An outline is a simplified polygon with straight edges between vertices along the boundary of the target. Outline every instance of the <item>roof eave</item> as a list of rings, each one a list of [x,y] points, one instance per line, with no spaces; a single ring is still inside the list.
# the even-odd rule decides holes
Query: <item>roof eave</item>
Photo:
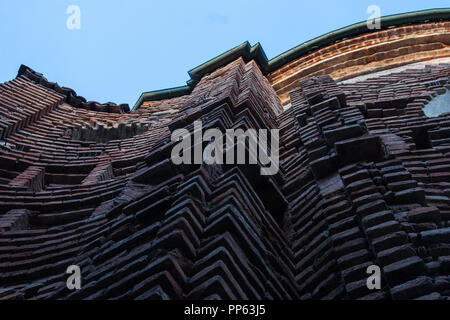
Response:
[[[216,57],[189,71],[190,80],[186,86],[146,92],[142,94],[132,110],[138,109],[144,101],[154,101],[163,100],[190,94],[193,89],[203,76],[212,72],[241,57],[247,62],[253,60],[257,63],[264,75],[270,73],[286,64],[303,56],[309,53],[337,42],[345,38],[354,37],[362,34],[380,30],[368,30],[366,20],[328,33],[303,43],[269,60],[259,42],[253,46],[247,41]],[[419,23],[435,21],[450,20],[450,8],[439,8],[405,13],[381,17],[381,30],[404,25],[411,25]]]

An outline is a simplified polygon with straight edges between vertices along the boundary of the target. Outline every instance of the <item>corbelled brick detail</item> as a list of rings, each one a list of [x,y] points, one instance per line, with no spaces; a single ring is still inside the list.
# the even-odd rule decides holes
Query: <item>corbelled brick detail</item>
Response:
[[[298,88],[298,80],[316,75],[329,74],[334,80],[343,80],[357,76],[412,63],[450,56],[450,22],[444,20],[443,22],[429,23],[398,27],[376,32],[372,32],[356,37],[344,40],[314,52],[289,63],[267,76],[269,80],[284,105],[289,104],[289,93]]]
[[[9,186],[14,187],[20,187],[37,192],[43,190],[45,182],[44,183],[45,175],[45,169],[41,167],[29,166],[24,172],[20,174],[12,180],[9,184]]]
[[[21,76],[0,88],[8,87],[8,95],[0,91],[0,106],[13,106],[16,100],[30,102],[4,122],[0,153],[0,299],[448,299],[450,295],[450,192],[450,113],[427,119],[422,110],[433,98],[449,89],[450,64],[433,65],[350,82],[335,82],[333,73],[291,78],[294,87],[273,89],[273,79],[265,79],[255,61],[237,60],[203,77],[190,95],[157,102],[147,102],[134,112],[127,114],[89,110],[73,105],[48,83],[40,84],[34,79]],[[272,176],[260,176],[260,165],[176,165],[169,159],[175,142],[169,137],[178,128],[193,133],[195,121],[202,121],[204,129],[280,129],[280,171]],[[448,27],[448,22],[395,28],[335,44],[332,49],[350,54],[364,38],[362,49],[377,51],[372,44],[388,45],[422,32],[425,38]],[[142,123],[148,130],[129,134],[74,139],[72,128],[116,128],[125,123]],[[66,267],[76,264],[82,269],[82,290],[70,291],[66,286]],[[377,264],[382,270],[380,291],[367,288],[367,267]],[[276,72],[279,81],[289,69],[295,74],[298,70],[292,65]],[[284,93],[289,94],[290,108],[282,109]]]

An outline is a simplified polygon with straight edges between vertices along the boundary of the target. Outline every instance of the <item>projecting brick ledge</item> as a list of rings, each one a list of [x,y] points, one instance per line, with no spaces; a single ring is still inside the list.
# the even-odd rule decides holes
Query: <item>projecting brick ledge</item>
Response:
[[[18,78],[0,85],[0,250],[0,299],[361,299],[365,300],[394,299],[444,300],[450,298],[450,113],[428,118],[422,109],[449,89],[450,64],[438,64],[381,75],[347,83],[337,83],[329,73],[294,80],[295,88],[289,91],[290,108],[284,110],[280,99],[257,62],[236,57],[229,63],[201,77],[192,92],[158,102],[146,101],[142,107],[130,113],[108,112],[102,108],[84,108],[74,96],[26,68]],[[261,165],[175,165],[171,160],[171,134],[178,128],[193,133],[195,121],[202,121],[204,129],[279,129],[280,171],[272,176],[260,176]],[[66,285],[66,268],[77,264],[82,270],[82,290],[70,291]],[[373,291],[367,287],[367,267],[378,265],[381,271],[381,288]],[[422,27],[424,32],[447,26],[446,22],[433,22]],[[416,27],[398,27],[406,33],[416,31]]]

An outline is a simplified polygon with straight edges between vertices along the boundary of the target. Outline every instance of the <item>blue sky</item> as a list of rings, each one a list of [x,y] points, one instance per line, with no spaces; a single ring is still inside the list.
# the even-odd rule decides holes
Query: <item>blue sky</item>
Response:
[[[0,82],[11,80],[16,76],[20,64],[24,64],[44,74],[48,80],[73,89],[87,99],[102,102],[128,103],[132,107],[142,92],[184,85],[188,79],[187,71],[247,40],[252,44],[261,43],[269,59],[301,43],[328,32],[367,19],[366,7],[373,4],[380,6],[382,15],[434,8],[448,7],[449,1],[420,0],[398,1],[363,0],[353,1],[337,0],[300,1],[228,0],[224,1],[118,0],[0,0],[0,36],[2,43],[0,50]],[[70,15],[65,12],[70,5],[78,5],[81,11],[81,29],[69,30],[65,24]]]

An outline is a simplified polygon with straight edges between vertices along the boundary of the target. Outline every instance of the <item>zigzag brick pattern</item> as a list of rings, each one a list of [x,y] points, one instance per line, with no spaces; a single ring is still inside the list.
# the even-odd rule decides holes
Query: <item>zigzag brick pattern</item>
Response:
[[[285,111],[277,95],[256,64],[239,59],[202,78],[190,95],[153,104],[148,102],[136,111],[126,114],[98,106],[93,111],[85,104],[73,103],[74,96],[47,82],[31,70],[0,86],[1,130],[0,165],[0,299],[367,299],[448,299],[450,295],[450,114],[427,118],[422,109],[435,97],[449,89],[450,65],[443,64],[408,70],[351,83],[338,83],[326,74],[301,79],[290,95],[291,107]],[[193,133],[193,122],[202,120],[204,129],[280,129],[280,171],[274,176],[261,176],[259,165],[174,165],[169,157],[175,142],[170,139],[173,130],[184,128]],[[82,271],[82,290],[71,291],[66,286],[68,265],[79,265]],[[376,264],[382,268],[382,286],[381,290],[368,290],[366,267]]]

